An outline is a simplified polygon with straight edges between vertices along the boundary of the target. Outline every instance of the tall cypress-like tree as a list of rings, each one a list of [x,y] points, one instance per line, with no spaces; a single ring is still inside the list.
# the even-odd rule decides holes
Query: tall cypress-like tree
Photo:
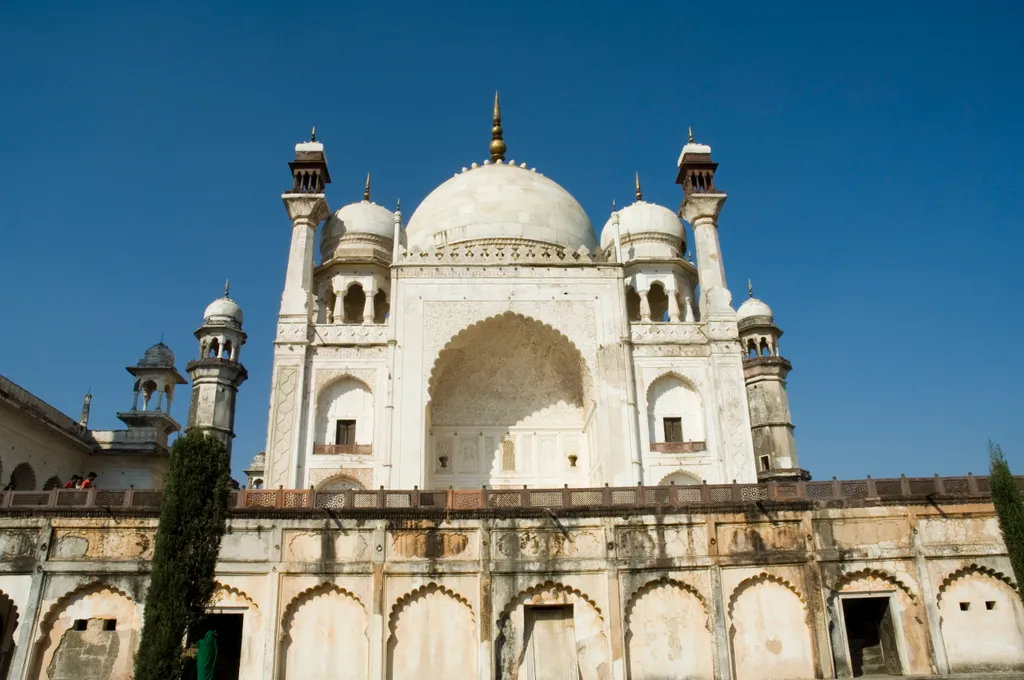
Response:
[[[1024,500],[1001,449],[999,445],[989,442],[989,451],[991,463],[990,472],[990,489],[1002,536],[1007,549],[1015,579],[1018,585],[1018,593],[1023,598],[1022,589],[1024,585]]]
[[[135,664],[134,680],[176,680],[181,677],[183,662],[183,641],[187,632],[202,618],[215,589],[215,567],[225,526],[230,485],[230,468],[223,442],[194,429],[177,440],[172,447],[167,484],[164,490],[149,587],[144,612],[144,625]]]

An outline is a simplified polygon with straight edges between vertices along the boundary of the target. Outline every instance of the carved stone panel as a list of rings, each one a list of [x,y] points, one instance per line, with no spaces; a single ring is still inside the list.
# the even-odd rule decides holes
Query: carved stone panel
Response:
[[[372,532],[362,532],[338,530],[327,531],[285,531],[283,539],[284,543],[283,559],[287,561],[302,562],[316,561],[333,562],[356,562],[370,560],[370,547],[374,541]]]
[[[717,525],[717,540],[720,551],[726,551],[734,555],[763,555],[772,551],[789,550],[804,550],[806,542],[799,522],[748,522],[750,523],[722,524]]]
[[[298,385],[298,369],[290,366],[281,368],[278,372],[274,391],[275,401],[273,412],[273,438],[270,454],[270,467],[271,473],[268,486],[285,484],[290,470],[292,428],[295,420],[295,395]]]
[[[431,529],[425,530],[397,531],[392,534],[390,559],[469,560],[479,559],[476,536],[463,532]]]
[[[539,531],[504,532],[494,534],[495,560],[513,560],[540,561],[561,558],[590,558],[603,556],[601,533],[598,529],[560,532],[543,530]]]
[[[673,557],[696,556],[707,554],[707,538],[704,525],[659,525],[657,526],[630,526],[617,528],[615,545],[618,557],[634,559],[646,559],[662,557]]]
[[[90,560],[94,559],[116,561],[148,560],[152,558],[155,538],[155,530],[111,530],[95,528],[56,529],[51,546],[50,558],[54,560]]]

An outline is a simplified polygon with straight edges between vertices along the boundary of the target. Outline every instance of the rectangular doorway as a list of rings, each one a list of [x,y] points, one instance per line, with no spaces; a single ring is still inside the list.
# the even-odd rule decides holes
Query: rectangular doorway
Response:
[[[239,680],[243,622],[244,616],[240,613],[214,613],[209,615],[189,633],[189,646],[193,645],[209,631],[214,631],[218,645],[217,661],[213,680]],[[191,662],[186,670],[184,678],[194,680],[196,676],[195,662]]]
[[[896,630],[889,596],[863,597],[842,598],[842,602],[846,636],[853,676],[888,675],[902,675],[902,667],[896,641]]]
[[[573,606],[526,607],[525,612],[527,679],[532,680],[579,680],[573,619]]]

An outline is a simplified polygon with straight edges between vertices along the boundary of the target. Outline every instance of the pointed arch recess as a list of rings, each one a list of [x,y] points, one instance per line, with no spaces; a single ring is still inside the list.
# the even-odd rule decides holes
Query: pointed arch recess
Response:
[[[645,391],[645,403],[649,408],[651,401],[651,391],[655,384],[667,378],[673,378],[678,380],[697,395],[701,409],[705,406],[703,396],[696,382],[691,378],[683,375],[675,370],[670,369],[661,372],[652,379],[647,385]]]
[[[543,604],[556,594],[562,594],[572,601],[584,601],[593,608],[602,622],[605,620],[601,609],[592,598],[578,589],[553,581],[549,580],[519,592],[506,604],[497,620],[497,624],[500,630],[503,621],[509,617],[515,608],[523,604]],[[548,599],[544,599],[546,594]]]
[[[236,587],[225,584],[219,581],[215,581],[215,585],[214,594],[210,606],[217,606],[218,597],[222,592],[233,595],[246,602],[250,607],[259,611],[259,607],[249,595]]]
[[[805,598],[799,591],[790,581],[767,572],[760,572],[762,573],[747,578],[741,581],[736,587],[730,597],[727,609],[730,623],[732,622],[735,605],[739,597],[747,590],[752,587],[765,583],[774,583],[782,586],[794,593],[797,597],[806,611],[807,604]]]
[[[325,391],[338,383],[347,380],[356,382],[372,395],[374,391],[368,380],[364,377],[357,375],[353,372],[345,371],[337,373],[333,371],[326,375],[326,379],[321,378],[322,382],[318,382],[316,386],[316,395],[318,399]]]
[[[299,608],[306,602],[321,594],[336,593],[353,600],[366,612],[366,608],[361,599],[350,591],[329,581],[323,581],[300,592],[290,600],[281,619],[280,642],[284,643],[290,640],[290,632],[292,621]]]
[[[655,580],[646,583],[635,590],[627,602],[625,610],[625,620],[628,628],[635,606],[643,597],[659,587],[668,586],[675,587],[692,595],[699,601],[704,610],[705,614],[709,616],[709,608],[706,599],[695,587],[685,582],[667,576],[663,576]],[[705,624],[710,626],[710,616]]]
[[[459,338],[477,331],[482,326],[502,317],[512,317],[535,324],[545,330],[555,335],[562,341],[568,344],[572,351],[582,374],[584,398],[588,398],[592,390],[591,367],[575,342],[557,328],[532,316],[509,310],[491,315],[462,328],[448,339],[433,358],[426,386],[428,400],[433,396],[437,371],[445,354],[453,348]]]
[[[435,582],[431,582],[402,595],[394,604],[391,609],[388,622],[389,638],[395,636],[397,625],[397,621],[402,610],[410,603],[431,593],[437,592],[456,600],[466,606],[470,612],[471,620],[475,626],[476,620],[473,607],[469,600],[458,593]]]
[[[68,604],[73,598],[101,593],[106,591],[123,597],[137,606],[138,604],[134,598],[123,590],[102,581],[94,581],[79,586],[57,599],[49,608],[41,620],[38,630],[41,636],[37,639],[37,644],[43,644],[47,641],[54,622],[58,615]]]
[[[841,593],[843,588],[849,584],[861,578],[873,578],[887,582],[906,593],[911,600],[916,602],[917,598],[916,595],[906,583],[894,575],[888,572],[872,568],[864,568],[841,575],[831,590],[831,594],[832,598]]]
[[[1016,591],[1017,586],[1012,579],[1000,571],[974,563],[956,570],[947,575],[939,585],[937,597],[937,602],[941,603],[942,598],[946,590],[955,582],[971,575],[980,575],[989,577],[1002,582],[1009,586]]]

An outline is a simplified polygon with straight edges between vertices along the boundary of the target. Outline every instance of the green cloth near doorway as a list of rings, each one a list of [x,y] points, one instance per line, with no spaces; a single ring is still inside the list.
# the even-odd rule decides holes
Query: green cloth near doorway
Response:
[[[218,652],[218,644],[215,635],[213,631],[208,631],[204,637],[197,644],[197,656],[196,660],[197,674],[197,680],[213,680],[217,662]]]

